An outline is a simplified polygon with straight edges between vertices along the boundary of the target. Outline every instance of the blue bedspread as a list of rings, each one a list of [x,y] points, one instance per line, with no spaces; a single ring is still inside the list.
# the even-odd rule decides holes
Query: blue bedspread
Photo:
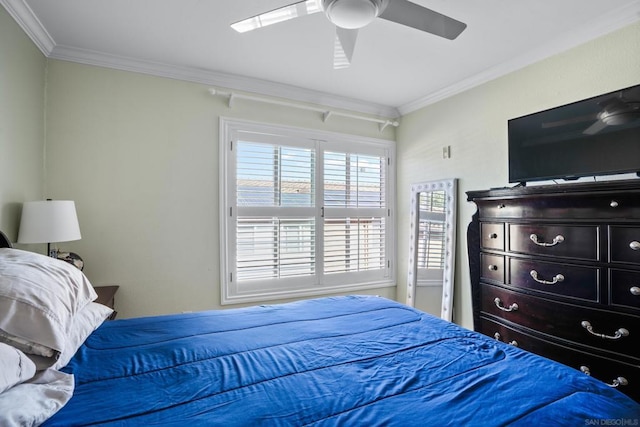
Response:
[[[107,322],[92,334],[64,370],[75,375],[76,387],[72,400],[44,425],[49,426],[93,425],[232,426],[238,425],[391,426],[604,425],[612,421],[640,425],[640,406],[614,389],[577,371],[491,339],[384,298],[352,296],[315,299],[288,304],[122,320]]]

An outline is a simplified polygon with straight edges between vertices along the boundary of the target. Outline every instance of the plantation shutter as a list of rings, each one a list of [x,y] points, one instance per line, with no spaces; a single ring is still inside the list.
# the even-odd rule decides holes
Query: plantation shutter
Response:
[[[330,274],[385,269],[386,223],[385,164],[386,160],[384,156],[331,151],[324,151],[323,189],[324,193],[324,274]]]
[[[236,187],[237,204],[236,237],[237,250],[236,269],[238,281],[303,276],[309,276],[315,274],[315,212],[314,208],[315,188],[314,176],[315,164],[315,151],[311,148],[252,142],[239,141],[237,146]]]
[[[392,159],[395,152],[393,142],[364,137],[223,119],[220,139],[228,141],[221,145],[221,223],[221,298],[223,304],[345,292],[394,286],[393,259],[395,248],[392,198],[388,190],[394,186]]]
[[[442,272],[444,268],[445,248],[445,195],[444,191],[433,191],[420,193],[418,208],[419,216],[418,231],[417,254],[417,275],[418,283],[424,285],[441,285]]]

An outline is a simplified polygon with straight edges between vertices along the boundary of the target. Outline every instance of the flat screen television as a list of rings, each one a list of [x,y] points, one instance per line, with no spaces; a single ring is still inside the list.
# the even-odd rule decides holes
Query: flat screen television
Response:
[[[525,184],[529,181],[560,179],[570,180],[588,176],[596,176],[640,172],[640,85],[638,85],[577,102],[509,120],[508,131],[509,182]]]

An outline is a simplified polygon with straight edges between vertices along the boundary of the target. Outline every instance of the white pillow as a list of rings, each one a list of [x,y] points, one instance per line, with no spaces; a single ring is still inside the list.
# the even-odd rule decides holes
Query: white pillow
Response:
[[[36,366],[24,353],[17,349],[4,343],[0,343],[0,394],[8,390],[14,386],[32,378],[35,374]]]
[[[112,314],[113,310],[108,307],[98,303],[92,302],[79,312],[75,317],[71,328],[67,337],[65,348],[60,355],[57,361],[53,364],[52,368],[57,369],[64,367],[69,361],[91,333],[96,329]]]
[[[74,388],[74,379],[73,375],[53,370],[47,370],[37,374],[31,381],[17,385],[0,395],[0,426],[7,427],[17,427],[38,426],[48,419],[64,406],[72,396]]]
[[[23,351],[49,357],[56,356],[65,349],[67,335],[75,315],[98,296],[89,281],[79,269],[66,262],[35,253],[9,248],[0,248],[0,328],[4,333],[0,335],[0,341],[11,343]]]

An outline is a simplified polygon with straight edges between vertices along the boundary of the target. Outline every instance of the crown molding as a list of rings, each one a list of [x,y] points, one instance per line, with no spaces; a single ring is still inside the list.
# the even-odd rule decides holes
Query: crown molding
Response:
[[[0,4],[5,8],[10,15],[22,29],[30,38],[42,53],[46,56],[50,54],[55,45],[55,43],[53,39],[29,6],[24,0],[0,0]]]
[[[630,5],[613,10],[601,17],[591,25],[585,25],[580,30],[565,34],[563,38],[558,38],[547,44],[482,72],[476,75],[441,89],[416,100],[397,107],[401,116],[405,115],[490,81],[508,74],[545,59],[632,24],[640,20],[640,0]]]
[[[229,89],[248,92],[314,104],[388,118],[397,118],[399,114],[398,110],[392,107],[329,94],[284,84],[242,76],[188,67],[183,67],[157,62],[117,56],[95,51],[60,45],[56,45],[48,57],[55,59],[103,67],[204,84]]]

